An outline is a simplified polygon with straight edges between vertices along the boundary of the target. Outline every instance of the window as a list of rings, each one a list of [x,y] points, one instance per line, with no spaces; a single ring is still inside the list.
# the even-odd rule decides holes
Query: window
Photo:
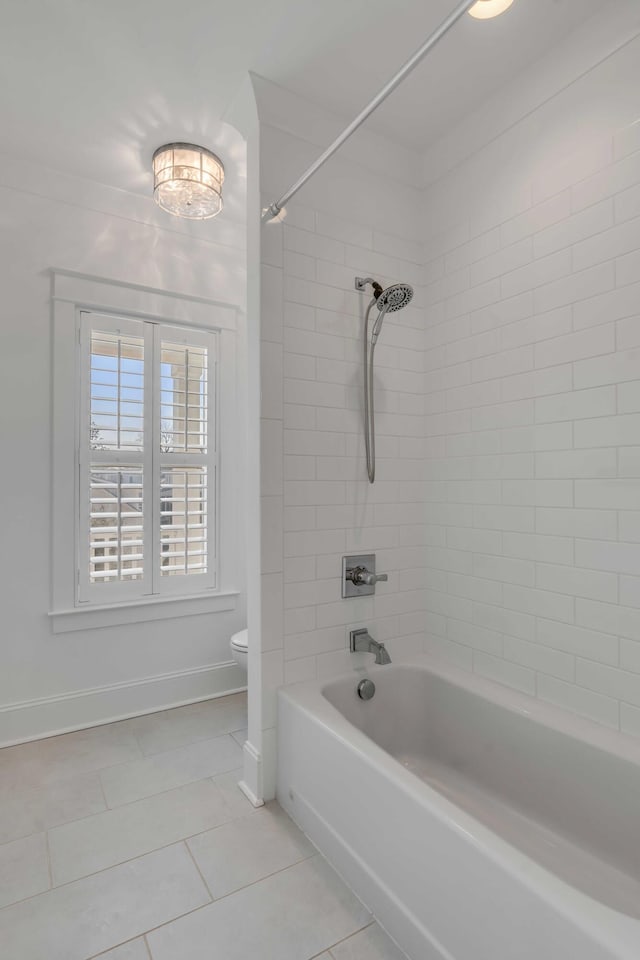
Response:
[[[218,448],[216,407],[217,333],[81,310],[80,315],[80,378],[79,387],[77,528],[78,532],[78,602],[103,604],[153,597],[181,596],[217,589]]]
[[[243,504],[246,407],[242,352],[243,323],[240,308],[227,303],[57,270],[51,271],[53,320],[51,583],[51,625],[54,633],[235,610],[244,578]]]

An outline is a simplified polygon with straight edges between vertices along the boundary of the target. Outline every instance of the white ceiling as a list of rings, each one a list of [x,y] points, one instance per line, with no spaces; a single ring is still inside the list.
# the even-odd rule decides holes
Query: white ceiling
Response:
[[[368,122],[373,129],[421,152],[487,98],[490,94],[602,8],[602,0],[517,0],[503,16],[482,22],[465,15]],[[280,50],[261,50],[254,69],[264,76],[351,119],[371,99],[456,5],[456,0],[385,0],[368,5],[366,18],[356,17],[343,29],[334,29],[320,17],[313,36],[307,36],[302,44],[282,57]]]
[[[127,189],[147,190],[150,154],[163,142],[182,138],[215,146],[221,117],[249,69],[351,119],[454,6],[454,0],[180,0],[22,0],[4,6],[0,39],[0,124],[3,151]],[[509,12],[494,21],[478,21],[466,16],[369,122],[372,128],[418,150],[424,148],[528,64],[602,7],[602,0],[516,0]]]

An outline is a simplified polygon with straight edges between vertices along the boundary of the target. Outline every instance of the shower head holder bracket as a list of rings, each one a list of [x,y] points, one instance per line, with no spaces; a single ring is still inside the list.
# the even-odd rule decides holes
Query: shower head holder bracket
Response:
[[[383,292],[383,287],[376,281],[372,278],[368,278],[356,277],[354,285],[356,290],[361,292],[365,290],[366,286],[369,284],[373,287],[374,295],[376,301]]]

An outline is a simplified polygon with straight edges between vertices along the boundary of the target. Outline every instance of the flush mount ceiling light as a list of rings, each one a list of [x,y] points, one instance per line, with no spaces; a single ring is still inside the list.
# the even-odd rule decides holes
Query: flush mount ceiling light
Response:
[[[158,148],[153,155],[154,199],[161,208],[172,215],[192,219],[208,219],[216,216],[223,208],[222,187],[224,179],[224,166],[218,157],[206,148],[187,143],[171,143]]]
[[[512,4],[514,0],[479,0],[468,10],[469,14],[475,18],[480,19],[489,19],[498,16],[507,10]]]

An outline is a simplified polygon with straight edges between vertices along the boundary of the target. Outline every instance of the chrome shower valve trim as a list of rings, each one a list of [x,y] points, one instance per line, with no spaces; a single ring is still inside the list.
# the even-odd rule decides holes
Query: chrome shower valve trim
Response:
[[[342,557],[342,598],[374,595],[376,583],[388,581],[388,574],[376,574],[376,561],[375,554]]]

